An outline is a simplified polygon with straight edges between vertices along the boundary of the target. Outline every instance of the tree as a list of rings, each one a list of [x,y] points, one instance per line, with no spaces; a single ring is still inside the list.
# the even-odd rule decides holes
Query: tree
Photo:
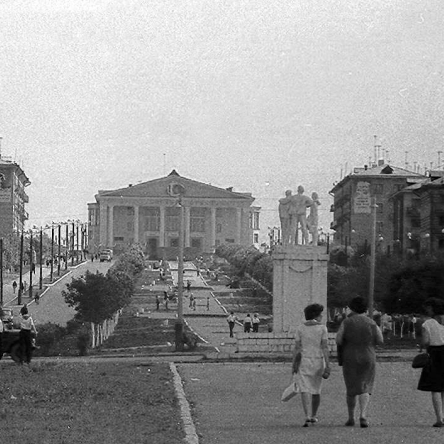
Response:
[[[67,304],[76,310],[76,319],[86,322],[98,324],[107,319],[112,319],[115,313],[130,301],[131,294],[124,287],[124,280],[123,275],[117,273],[104,275],[98,272],[95,274],[87,271],[85,275],[78,278],[72,279],[71,283],[67,284],[67,291],[63,291],[62,294]]]

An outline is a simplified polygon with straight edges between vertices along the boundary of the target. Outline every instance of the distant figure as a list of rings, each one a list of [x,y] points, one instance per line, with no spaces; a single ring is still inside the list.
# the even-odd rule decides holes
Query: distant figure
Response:
[[[193,308],[194,298],[194,296],[191,292],[189,300],[189,308]]]
[[[30,315],[27,313],[22,315],[20,322],[20,329],[19,338],[21,354],[20,358],[20,362],[22,365],[24,361],[28,364],[30,364],[32,356],[32,331],[36,336],[37,332],[34,323]]]
[[[244,327],[244,332],[246,333],[250,333],[252,325],[252,320],[250,314],[247,314],[243,321]]]
[[[91,262],[94,262],[94,254],[92,254],[91,257]]]
[[[191,284],[190,280],[187,280],[187,284],[186,287],[188,292],[190,292],[191,288]]]
[[[317,192],[313,192],[311,197],[313,202],[310,208],[310,213],[307,220],[308,226],[309,231],[312,237],[312,245],[318,245],[318,207],[320,203]]]
[[[21,307],[20,311],[20,315],[22,315],[22,316],[26,314],[28,314],[28,308],[26,303]]]
[[[252,328],[253,332],[258,332],[259,330],[260,318],[259,320],[258,314],[255,313],[253,316],[252,323]]]
[[[156,295],[156,310],[158,311],[160,307],[160,300],[159,295]]]
[[[237,319],[233,311],[231,311],[227,318],[228,326],[229,324],[230,337],[233,337],[233,334],[235,323]]]
[[[279,214],[281,226],[282,236],[282,244],[287,245],[295,242],[291,237],[292,233],[291,228],[291,220],[292,216],[289,211],[292,197],[292,193],[290,189],[285,192],[285,198],[281,198],[279,201]]]
[[[17,286],[17,282],[14,280],[12,284],[13,289],[13,293],[15,294]]]
[[[300,225],[302,236],[302,245],[308,244],[308,236],[306,214],[307,208],[312,206],[313,202],[309,197],[304,195],[304,188],[300,185],[297,190],[297,195],[293,196],[291,200],[291,205],[289,211],[291,215],[291,231],[297,241],[297,232]]]
[[[38,292],[36,292],[35,295],[34,300],[37,305],[39,304],[40,296]]]
[[[207,295],[207,301],[206,308],[207,306],[207,311],[209,311],[210,307],[210,299]]]

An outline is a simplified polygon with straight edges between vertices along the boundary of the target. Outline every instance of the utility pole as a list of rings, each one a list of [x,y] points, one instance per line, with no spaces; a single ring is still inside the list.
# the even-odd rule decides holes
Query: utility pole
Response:
[[[43,270],[42,272],[43,266],[43,229],[44,228],[40,227],[40,257],[39,284],[39,289],[42,290],[43,286]]]
[[[18,305],[21,305],[22,301],[22,296],[23,276],[23,246],[24,238],[23,231],[21,232],[20,245],[20,254],[19,275],[19,279],[18,300]]]
[[[3,306],[3,238],[0,238],[0,306]]]
[[[375,197],[373,197],[371,206],[372,218],[372,231],[371,244],[370,279],[369,285],[368,304],[369,317],[373,320],[374,302],[374,288],[375,274],[376,252],[376,212],[377,206]]]
[[[176,351],[183,351],[184,347],[183,336],[183,273],[184,265],[183,261],[184,251],[184,209],[182,201],[182,197],[180,195],[178,202],[180,209],[179,239],[179,246],[178,269],[178,317],[176,322],[175,329]]]

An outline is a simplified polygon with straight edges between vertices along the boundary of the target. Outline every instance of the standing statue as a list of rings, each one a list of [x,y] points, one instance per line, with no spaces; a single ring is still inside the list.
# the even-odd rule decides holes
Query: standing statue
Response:
[[[309,197],[304,195],[304,188],[300,185],[297,190],[297,195],[292,196],[290,209],[289,211],[291,215],[291,231],[296,243],[297,237],[298,226],[300,225],[301,230],[302,234],[302,245],[308,244],[308,232],[307,227],[306,212],[307,208],[312,206],[313,202]]]
[[[285,193],[286,197],[279,200],[279,214],[281,226],[282,236],[282,244],[287,246],[290,242],[290,236],[292,232],[291,229],[291,221],[290,208],[292,196],[292,191],[288,189]]]
[[[312,237],[312,245],[317,246],[318,244],[318,207],[320,203],[317,192],[313,192],[311,196],[313,202],[310,208],[310,213],[307,220],[308,226],[309,231]]]

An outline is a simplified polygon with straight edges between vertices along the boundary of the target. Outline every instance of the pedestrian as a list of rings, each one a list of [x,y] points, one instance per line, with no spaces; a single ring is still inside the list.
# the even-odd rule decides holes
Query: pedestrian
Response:
[[[34,300],[37,305],[38,305],[40,300],[40,296],[38,292],[36,292],[35,295]]]
[[[1,307],[0,308],[0,359],[2,358],[3,354],[3,346],[2,348],[3,336],[4,326],[2,320],[3,311]]]
[[[28,314],[28,308],[26,303],[24,304],[23,305],[20,310],[20,315],[22,316],[26,314]]]
[[[302,427],[307,427],[318,422],[317,414],[320,404],[323,379],[328,377],[330,373],[330,368],[328,344],[328,331],[325,325],[321,324],[324,307],[320,304],[312,304],[305,307],[304,312],[306,321],[297,329],[295,338],[296,342],[293,359],[293,368],[294,380],[297,391],[301,393],[301,400],[305,416],[305,421]]]
[[[187,284],[186,287],[188,292],[190,292],[191,288],[191,284],[190,280],[187,280]]]
[[[245,318],[244,319],[243,323],[244,327],[244,332],[249,333],[250,333],[252,325],[252,320],[250,314],[247,314]]]
[[[37,335],[37,333],[32,317],[28,314],[30,313],[26,313],[21,316],[20,323],[20,331],[19,335],[20,349],[21,352],[20,357],[20,363],[27,362],[25,363],[30,364],[32,357],[32,334]]]
[[[165,310],[168,311],[169,307],[169,299],[167,299],[169,298],[165,299],[164,303],[165,305]]]
[[[259,330],[260,319],[259,318],[257,313],[256,312],[253,316],[252,322],[252,326],[253,332],[258,332]]]
[[[12,284],[13,289],[13,293],[15,294],[17,286],[17,282],[14,280]]]
[[[233,334],[235,323],[237,319],[233,311],[231,311],[227,318],[227,320],[229,327],[230,337],[233,337]]]
[[[189,299],[189,308],[193,308],[194,298],[194,296],[191,292]]]
[[[192,308],[195,312],[196,308],[196,299],[194,296],[192,304]]]
[[[209,311],[210,307],[210,300],[209,296],[207,296],[206,301],[207,301],[206,303],[207,311]]]
[[[354,426],[355,422],[354,414],[358,398],[359,399],[360,413],[360,427],[364,428],[368,427],[367,412],[370,396],[372,392],[375,377],[376,361],[375,345],[379,345],[383,343],[383,336],[381,331],[374,320],[365,315],[367,308],[367,303],[364,298],[358,296],[352,299],[349,305],[351,313],[341,324],[337,334],[336,339],[342,359],[343,375],[346,387],[346,396],[348,412],[348,419],[345,426]]]
[[[160,300],[159,295],[156,295],[156,310],[159,311],[160,305]]]
[[[433,425],[433,427],[444,427],[443,416],[444,392],[444,301],[437,298],[428,298],[424,304],[424,310],[428,318],[422,325],[422,345],[427,348],[427,351],[430,357],[430,364],[422,369],[421,375],[418,384],[418,390],[431,392],[432,402],[437,421]]]
[[[94,262],[94,254],[92,254],[91,257],[91,262]]]

